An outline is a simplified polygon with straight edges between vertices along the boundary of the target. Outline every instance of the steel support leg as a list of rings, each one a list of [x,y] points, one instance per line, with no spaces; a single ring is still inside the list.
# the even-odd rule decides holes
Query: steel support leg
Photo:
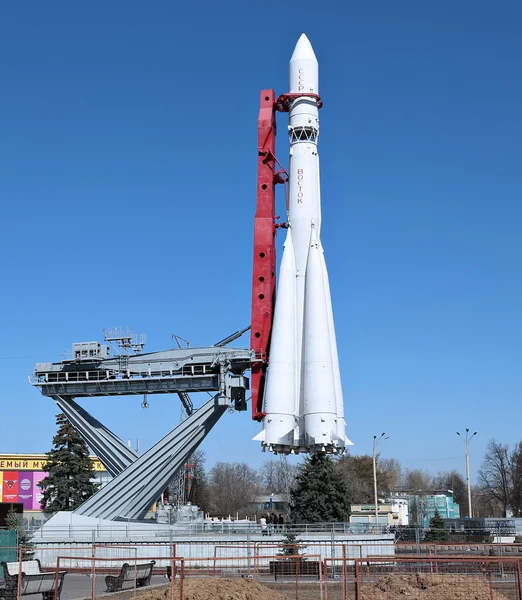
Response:
[[[194,452],[229,406],[229,404],[219,404],[219,396],[215,396],[157,443],[76,510],[76,514],[111,520],[120,519],[143,519],[151,507],[176,473],[184,464],[189,456]]]
[[[52,396],[55,402],[70,422],[78,431],[105,467],[111,476],[115,477],[136,460],[137,454],[112,432],[75,402],[71,397],[63,396]]]

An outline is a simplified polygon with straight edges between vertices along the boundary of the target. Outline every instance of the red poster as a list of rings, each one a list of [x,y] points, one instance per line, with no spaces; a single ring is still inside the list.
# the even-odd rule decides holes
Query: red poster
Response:
[[[15,471],[4,471],[3,484],[3,502],[18,502],[18,494],[19,472]]]

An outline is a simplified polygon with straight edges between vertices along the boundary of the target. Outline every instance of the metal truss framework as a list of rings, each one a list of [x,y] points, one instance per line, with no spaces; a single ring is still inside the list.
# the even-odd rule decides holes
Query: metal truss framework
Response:
[[[89,500],[76,510],[76,514],[106,519],[142,519],[162,492],[227,409],[245,410],[249,380],[243,375],[258,359],[253,351],[214,346],[207,348],[175,349],[161,352],[119,356],[104,359],[63,361],[59,363],[38,363],[30,382],[45,395],[52,398],[97,455],[113,479]],[[213,392],[213,397],[140,457],[112,432],[76,402],[75,397],[131,395],[186,392],[187,390]]]
[[[277,228],[283,225],[276,224],[275,203],[275,184],[286,184],[288,177],[283,168],[277,169],[280,165],[276,158],[276,122],[275,115],[277,108],[275,92],[269,89],[260,91],[260,108],[258,120],[258,153],[257,196],[256,211],[254,221],[254,241],[251,322],[251,348],[259,349],[261,360],[252,366],[252,420],[261,421],[265,414],[263,410],[263,400],[266,370],[268,361],[275,297],[276,265],[276,255],[275,238]]]

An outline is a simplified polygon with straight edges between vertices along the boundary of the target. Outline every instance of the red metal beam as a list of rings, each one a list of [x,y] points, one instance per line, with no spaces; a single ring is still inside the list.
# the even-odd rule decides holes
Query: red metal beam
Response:
[[[283,112],[289,112],[290,108],[290,103],[294,100],[302,97],[313,98],[317,101],[317,108],[319,109],[323,107],[323,103],[319,95],[312,93],[308,92],[306,93],[286,93],[279,96],[276,102],[276,110]]]
[[[254,246],[252,292],[251,333],[251,348],[259,352],[260,362],[253,362],[251,375],[252,419],[259,421],[264,417],[263,406],[263,398],[266,368],[268,359],[275,297],[276,259],[275,236],[276,231],[275,218],[275,183],[282,178],[276,171],[275,146],[276,140],[276,98],[274,90],[262,90],[260,97],[260,109],[258,121],[258,160],[257,199],[254,226]]]

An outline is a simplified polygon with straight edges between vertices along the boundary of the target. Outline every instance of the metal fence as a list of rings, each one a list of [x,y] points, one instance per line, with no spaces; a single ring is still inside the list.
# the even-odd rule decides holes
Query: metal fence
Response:
[[[290,545],[284,547],[267,544],[248,548],[217,545],[210,556],[180,556],[176,545],[165,546],[160,553],[146,552],[159,550],[156,545],[97,545],[89,547],[44,549],[53,553],[52,572],[67,571],[62,592],[62,600],[74,598],[98,598],[107,592],[107,579],[118,577],[125,564],[135,568],[122,584],[129,597],[136,597],[149,587],[142,588],[136,575],[138,566],[154,563],[150,585],[163,587],[166,600],[180,600],[184,597],[209,597],[209,589],[220,589],[223,596],[213,595],[216,599],[236,597],[262,598],[265,587],[275,590],[290,600],[399,600],[407,597],[418,598],[424,596],[445,600],[460,598],[473,598],[477,600],[522,600],[521,558],[502,556],[450,556],[432,555],[400,556],[394,555],[372,556],[372,546],[336,544],[332,550],[331,544],[308,544],[305,549]],[[285,551],[297,551],[302,554],[280,554]],[[17,598],[22,599],[20,584]]]
[[[17,534],[16,530],[0,530],[0,561],[11,561],[16,560],[17,556],[16,548],[17,544]],[[0,578],[3,576],[0,572]]]
[[[262,533],[260,524],[253,520],[206,520],[191,522],[177,522],[170,525],[151,521],[144,527],[131,522],[116,522],[112,525],[80,525],[74,524],[53,526],[48,524],[28,525],[27,530],[34,539],[81,541],[92,542],[117,538],[122,540],[141,541],[148,541],[151,537],[168,541],[188,535],[221,536],[254,535]],[[326,523],[269,525],[268,533],[275,535],[284,535],[291,533],[302,535],[315,534],[364,535],[377,535],[392,534],[397,541],[407,543],[425,543],[429,541],[430,529],[421,527],[393,526],[381,524],[344,522],[346,523]],[[473,528],[459,529],[446,528],[440,531],[448,543],[483,543],[503,541],[513,542],[516,536],[522,536],[522,530],[489,527],[480,529]]]
[[[522,557],[522,544],[518,543],[491,542],[489,543],[456,543],[452,542],[440,543],[429,543],[411,544],[399,542],[395,544],[395,553],[399,555],[406,554],[449,555],[494,556]]]
[[[94,556],[111,560],[121,558],[123,562],[127,556],[140,559],[153,555],[162,564],[173,556],[180,556],[200,566],[207,565],[209,561],[220,561],[230,567],[243,564],[246,559],[256,564],[266,564],[268,557],[295,553],[302,554],[318,554],[321,560],[335,557],[349,559],[362,558],[374,555],[394,556],[394,545],[377,539],[362,543],[341,543],[333,541],[299,541],[289,544],[283,542],[255,541],[248,543],[218,543],[184,542],[172,544],[149,543],[145,544],[117,544],[51,545],[38,545],[34,550],[34,557],[39,559],[42,565],[48,568],[53,568],[59,556],[63,559],[74,556],[76,561],[87,560]],[[77,568],[83,565],[72,563],[70,567]]]
[[[479,600],[493,600],[498,597],[511,600],[522,600],[522,586],[520,560],[495,557],[454,557],[450,558],[434,557],[427,558],[411,557],[397,557],[391,562],[387,557],[373,557],[366,560],[356,560],[351,571],[343,582],[347,592],[340,593],[326,580],[327,599],[334,600],[347,598],[380,600],[390,597],[418,596],[420,590],[426,591],[434,588],[437,597],[441,600],[457,598],[475,598]]]
[[[250,521],[234,520],[219,520],[213,521],[207,520],[184,523],[180,522],[169,525],[152,521],[145,527],[136,526],[133,522],[115,522],[113,526],[101,525],[79,525],[75,524],[51,526],[47,524],[34,526],[28,525],[27,529],[34,540],[45,539],[70,540],[92,542],[113,537],[122,538],[139,541],[148,541],[150,537],[167,540],[185,535],[225,535],[234,536],[239,534],[248,535],[262,534],[261,525],[254,520]],[[344,534],[379,535],[393,533],[393,528],[385,525],[374,525],[366,523],[309,523],[297,524],[269,525],[267,533],[274,535],[284,535],[291,533],[300,535],[315,534]]]

